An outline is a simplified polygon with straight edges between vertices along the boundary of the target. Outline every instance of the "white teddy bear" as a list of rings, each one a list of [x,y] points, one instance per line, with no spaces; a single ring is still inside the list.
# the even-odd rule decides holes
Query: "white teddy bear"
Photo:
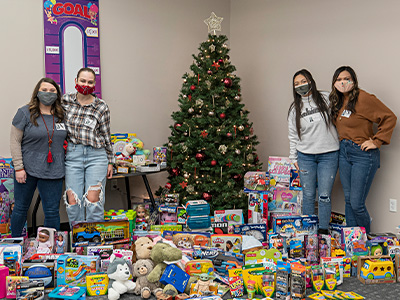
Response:
[[[119,258],[112,254],[110,259],[110,263],[107,272],[109,278],[108,293],[108,300],[116,300],[120,298],[120,295],[128,292],[132,293],[136,287],[136,283],[129,279],[132,273],[132,266],[131,262],[126,260],[122,258]]]

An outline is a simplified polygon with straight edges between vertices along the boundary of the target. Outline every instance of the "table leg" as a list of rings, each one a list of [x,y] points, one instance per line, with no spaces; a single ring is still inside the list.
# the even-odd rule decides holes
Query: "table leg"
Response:
[[[127,196],[127,202],[128,210],[131,209],[132,209],[132,207],[130,191],[129,178],[127,177],[123,178],[125,179],[125,184]]]
[[[155,199],[154,198],[149,184],[147,179],[146,175],[142,175],[143,180],[150,199],[154,210],[156,209]]]

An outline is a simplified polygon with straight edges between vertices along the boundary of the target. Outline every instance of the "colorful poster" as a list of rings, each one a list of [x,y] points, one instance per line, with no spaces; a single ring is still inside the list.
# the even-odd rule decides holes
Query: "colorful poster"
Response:
[[[74,80],[79,69],[83,67],[88,67],[94,70],[96,75],[96,87],[95,94],[101,98],[101,80],[100,57],[99,30],[99,0],[43,0],[44,18],[44,37],[45,59],[45,68],[46,76],[56,81],[60,86],[63,93],[75,91],[75,84]]]

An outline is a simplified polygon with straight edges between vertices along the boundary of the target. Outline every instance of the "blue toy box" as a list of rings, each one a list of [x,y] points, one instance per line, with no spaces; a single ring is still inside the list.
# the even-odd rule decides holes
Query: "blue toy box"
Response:
[[[194,200],[192,201],[188,201],[186,204],[186,212],[188,216],[206,216],[210,215],[210,204],[203,200]]]
[[[178,292],[183,293],[190,278],[190,275],[189,275],[177,266],[175,265],[168,265],[165,270],[162,276],[161,277],[160,282],[165,285],[170,284],[174,286],[178,291]]]
[[[57,286],[73,286],[86,287],[86,275],[89,273],[94,273],[99,272],[100,268],[100,257],[96,256],[70,255],[65,254],[60,256],[57,261]]]
[[[235,234],[246,235],[252,236],[261,241],[267,241],[267,234],[268,230],[266,224],[261,223],[259,224],[250,224],[234,225],[234,232]]]
[[[301,216],[285,216],[274,218],[273,223],[273,232],[281,234],[283,236],[293,236],[302,235],[317,234],[318,226],[318,217],[315,215],[303,215]]]

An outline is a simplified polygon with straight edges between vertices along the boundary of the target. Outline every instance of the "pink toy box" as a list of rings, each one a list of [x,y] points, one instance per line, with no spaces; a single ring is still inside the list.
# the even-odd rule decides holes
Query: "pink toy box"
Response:
[[[6,278],[9,274],[9,272],[8,268],[2,265],[0,265],[0,299],[5,298],[7,293],[6,292],[6,288],[5,290],[6,284]]]

